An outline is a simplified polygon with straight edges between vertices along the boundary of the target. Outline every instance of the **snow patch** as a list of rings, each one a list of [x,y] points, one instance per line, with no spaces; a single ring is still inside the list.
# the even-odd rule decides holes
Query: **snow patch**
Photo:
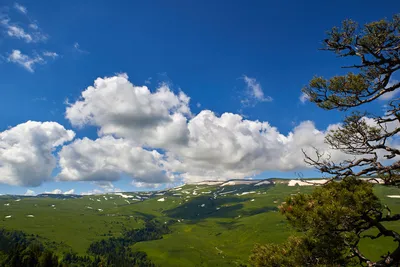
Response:
[[[13,215],[9,215],[4,217],[7,219],[13,217],[11,216]]]
[[[254,184],[258,182],[254,180],[232,180],[234,181],[229,181],[222,184],[219,186],[223,186],[238,185],[243,185]]]
[[[262,181],[258,183],[253,186],[259,186],[265,184],[271,184],[271,181]]]
[[[400,198],[400,195],[387,195],[387,197],[392,198]]]
[[[130,195],[126,195],[122,193],[114,193],[114,195],[116,195],[120,196],[124,198],[134,198],[135,196]]]
[[[156,201],[163,202],[165,201],[165,198],[161,198]]]
[[[323,184],[327,182],[329,180],[325,179],[319,179],[317,180],[303,180],[305,181],[297,180],[290,180],[288,184],[288,186],[296,186],[297,183],[300,186],[313,186]]]
[[[220,185],[224,183],[221,181],[204,181],[195,183],[197,185]]]
[[[183,184],[181,185],[173,188],[170,190],[181,190],[184,185],[185,187],[185,184]]]
[[[244,192],[240,194],[242,195],[253,194],[257,192],[253,191],[249,191],[251,192]]]
[[[229,191],[222,193],[219,194],[222,195],[223,195],[236,192],[236,190],[232,190],[234,191]]]

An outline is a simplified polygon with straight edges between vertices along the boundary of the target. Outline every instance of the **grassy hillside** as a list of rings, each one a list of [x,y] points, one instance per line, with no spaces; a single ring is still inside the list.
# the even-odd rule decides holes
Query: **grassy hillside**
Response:
[[[277,212],[277,207],[286,197],[299,192],[311,192],[313,186],[293,187],[282,184],[253,186],[249,185],[228,185],[223,187],[216,185],[186,185],[182,187],[160,192],[146,193],[125,193],[121,195],[112,194],[67,198],[63,196],[43,197],[27,197],[5,196],[0,197],[0,226],[8,229],[21,230],[29,234],[35,234],[45,243],[60,253],[72,249],[83,256],[92,242],[113,236],[120,237],[123,229],[138,228],[143,226],[145,220],[154,218],[169,225],[172,232],[162,239],[137,243],[131,248],[146,252],[155,263],[161,266],[233,266],[246,263],[254,243],[281,242],[293,233],[282,215]],[[400,212],[400,199],[388,198],[387,195],[400,195],[400,189],[376,186],[375,190],[382,201],[390,206],[393,212]],[[370,243],[362,243],[362,248],[366,249],[368,256],[377,257],[384,249]],[[382,239],[382,245],[386,243],[391,244],[391,240]],[[393,223],[394,228],[400,231],[400,226]]]

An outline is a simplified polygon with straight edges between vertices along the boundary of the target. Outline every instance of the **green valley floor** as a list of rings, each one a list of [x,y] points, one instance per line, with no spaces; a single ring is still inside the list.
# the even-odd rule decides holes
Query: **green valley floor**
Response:
[[[159,266],[238,266],[246,263],[255,243],[282,242],[291,234],[295,234],[278,210],[278,206],[288,195],[311,192],[314,186],[290,186],[282,180],[275,180],[275,184],[239,184],[222,186],[209,184],[189,185],[157,192],[138,192],[83,196],[75,196],[53,195],[32,197],[12,196],[0,196],[0,228],[11,230],[20,230],[28,234],[33,234],[47,246],[61,255],[66,251],[72,250],[81,255],[85,255],[90,244],[95,241],[112,237],[121,237],[123,230],[143,227],[145,221],[155,219],[169,226],[171,232],[158,240],[139,242],[132,245],[132,249],[146,252],[151,260]],[[400,189],[375,185],[376,195],[395,212],[400,212]],[[381,246],[366,242],[361,244],[361,248],[366,250],[366,255],[374,258],[386,251],[393,241],[389,239],[380,239]],[[400,231],[400,225],[393,223],[393,229]],[[386,245],[386,250],[381,247]]]

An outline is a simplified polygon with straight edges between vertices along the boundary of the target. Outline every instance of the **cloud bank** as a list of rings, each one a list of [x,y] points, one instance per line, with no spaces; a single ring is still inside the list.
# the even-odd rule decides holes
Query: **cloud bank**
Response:
[[[72,130],[67,130],[61,125],[55,122],[44,122],[28,121],[0,133],[0,182],[5,184],[34,187],[39,185],[45,181],[51,179],[51,174],[57,163],[56,157],[53,154],[54,149],[73,139],[75,134]]]
[[[301,149],[310,149],[317,146],[322,150],[329,150],[324,141],[325,133],[336,125],[322,131],[316,129],[314,123],[310,121],[302,122],[287,135],[281,134],[278,129],[265,122],[247,120],[238,114],[224,113],[219,116],[209,110],[203,110],[194,117],[189,106],[190,98],[182,92],[173,92],[165,83],[152,93],[146,86],[135,86],[130,82],[125,74],[107,78],[98,78],[93,85],[85,89],[78,100],[67,105],[66,118],[76,127],[94,126],[98,128],[99,138],[95,140],[83,139],[63,147],[60,153],[60,163],[61,171],[57,178],[62,180],[109,181],[116,181],[123,175],[128,175],[138,182],[150,184],[172,182],[178,177],[188,182],[210,179],[219,179],[242,178],[252,176],[270,170],[291,171],[306,168]],[[333,158],[341,159],[344,155],[340,152],[330,151]],[[253,88],[255,80],[249,80]],[[264,99],[263,95],[258,94],[258,97]]]
[[[190,109],[190,98],[183,92],[175,92],[165,84],[161,84],[154,92],[145,86],[136,86],[129,81],[126,73],[114,76],[96,79],[93,85],[84,89],[78,99],[67,104],[65,116],[76,130],[86,127],[96,127],[98,138],[93,140],[86,137],[73,140],[75,133],[54,122],[26,122],[0,133],[0,182],[13,185],[36,186],[51,179],[61,181],[90,181],[107,188],[114,182],[124,177],[130,177],[133,184],[150,187],[165,183],[190,182],[213,179],[221,180],[250,177],[266,171],[295,171],[307,168],[303,160],[302,149],[311,152],[314,147],[331,154],[331,160],[346,160],[346,155],[337,151],[331,151],[324,142],[325,134],[339,125],[330,125],[327,129],[319,130],[312,121],[303,121],[286,135],[265,121],[249,120],[237,114],[225,113],[218,115],[210,110],[203,110],[194,115]],[[52,172],[57,165],[57,174],[52,177]]]

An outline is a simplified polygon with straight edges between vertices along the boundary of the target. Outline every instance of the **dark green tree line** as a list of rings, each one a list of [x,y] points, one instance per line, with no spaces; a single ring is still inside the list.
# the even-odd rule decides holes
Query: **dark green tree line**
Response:
[[[168,226],[154,221],[147,221],[144,228],[127,230],[124,231],[123,237],[117,238],[113,237],[94,242],[88,247],[88,255],[80,256],[73,252],[66,253],[60,258],[54,252],[49,250],[36,238],[19,231],[8,231],[4,229],[0,229],[0,266],[9,267],[106,267],[133,267],[137,266],[144,267],[154,267],[155,265],[148,257],[146,253],[142,251],[132,251],[131,246],[138,242],[161,239],[163,235],[170,232]]]

